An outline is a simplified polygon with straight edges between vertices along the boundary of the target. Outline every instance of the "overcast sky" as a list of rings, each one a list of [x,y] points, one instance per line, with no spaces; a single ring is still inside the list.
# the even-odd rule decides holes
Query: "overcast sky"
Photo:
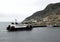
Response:
[[[10,21],[14,21],[15,17],[18,21],[21,21],[25,19],[27,17],[31,15],[35,12],[41,10],[43,10],[49,3],[53,3],[60,2],[60,0],[0,0],[0,21],[5,21],[9,22]]]

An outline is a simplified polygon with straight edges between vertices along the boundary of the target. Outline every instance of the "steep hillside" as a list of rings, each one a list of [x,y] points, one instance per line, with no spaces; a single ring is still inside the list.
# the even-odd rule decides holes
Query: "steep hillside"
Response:
[[[56,17],[58,15],[60,15],[60,3],[52,3],[48,5],[47,6],[44,10],[35,12],[35,14],[34,12],[32,16],[31,14],[31,16],[26,18],[23,22],[28,21],[30,21],[31,23],[32,20],[41,21],[39,22],[43,21],[44,18],[49,17],[52,15],[52,19],[54,15]],[[59,18],[60,18],[60,17],[59,16]]]
[[[40,19],[47,16],[48,15],[53,15],[51,14],[52,12],[56,13],[54,12],[60,10],[60,3],[55,3],[53,4],[49,4],[44,10],[35,12],[32,16],[26,18],[25,20],[27,20],[27,21],[31,19]]]

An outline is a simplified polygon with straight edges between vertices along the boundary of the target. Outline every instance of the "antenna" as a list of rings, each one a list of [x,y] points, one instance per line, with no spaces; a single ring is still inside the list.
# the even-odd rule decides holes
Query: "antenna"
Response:
[[[15,22],[17,22],[17,19],[15,19]]]
[[[17,19],[15,19],[15,24],[19,24],[17,22]]]

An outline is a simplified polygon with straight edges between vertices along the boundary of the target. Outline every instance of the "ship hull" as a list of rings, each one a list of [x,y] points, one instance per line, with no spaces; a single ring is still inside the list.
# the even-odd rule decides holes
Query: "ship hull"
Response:
[[[25,26],[19,27],[17,27],[8,25],[7,30],[10,31],[22,30],[32,30],[32,26],[30,25],[31,26],[27,26],[23,27]]]

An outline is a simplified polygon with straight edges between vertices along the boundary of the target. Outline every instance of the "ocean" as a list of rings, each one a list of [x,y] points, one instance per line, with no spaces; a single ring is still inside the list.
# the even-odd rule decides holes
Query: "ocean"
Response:
[[[11,23],[7,22],[0,22],[0,42],[60,42],[60,27],[40,27],[34,28],[30,31],[16,31],[8,32],[6,29],[6,27]]]

